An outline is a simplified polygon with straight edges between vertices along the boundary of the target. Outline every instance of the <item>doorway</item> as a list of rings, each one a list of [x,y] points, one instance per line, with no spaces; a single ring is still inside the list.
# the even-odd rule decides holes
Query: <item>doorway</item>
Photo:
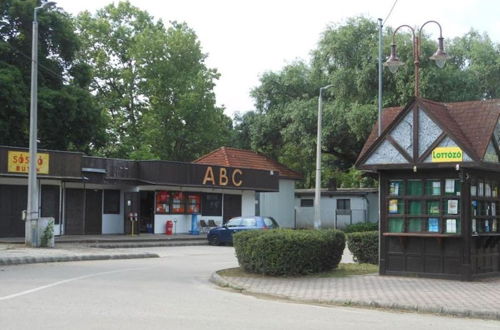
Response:
[[[154,233],[154,215],[155,191],[140,191],[140,233]]]
[[[242,206],[241,207],[242,201],[242,196],[240,195],[234,195],[224,194],[223,199],[223,223],[226,223],[230,218],[241,216]]]

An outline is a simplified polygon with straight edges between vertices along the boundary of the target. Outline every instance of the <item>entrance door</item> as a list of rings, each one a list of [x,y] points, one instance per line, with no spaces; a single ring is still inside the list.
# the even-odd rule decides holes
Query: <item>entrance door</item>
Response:
[[[140,191],[140,232],[149,233],[154,233],[154,205],[155,201],[154,199],[155,195],[155,191]]]
[[[124,205],[125,210],[124,215],[125,219],[124,220],[124,230],[125,234],[132,234],[132,223],[130,220],[130,215],[137,215],[138,222],[133,221],[134,230],[134,234],[138,234],[138,229],[140,226],[140,192],[125,192],[124,195],[125,202]]]
[[[65,191],[65,235],[84,235],[84,221],[83,221],[85,206],[84,196],[85,196],[83,189],[74,189],[67,188]]]
[[[239,216],[242,216],[241,212],[242,208],[241,203],[242,205],[242,200],[241,195],[232,195],[224,194],[223,207],[223,222],[225,223],[231,218]]]
[[[0,185],[0,237],[25,237],[25,223],[22,219],[22,210],[27,209],[27,186],[13,185]]]
[[[85,191],[85,234],[94,235],[98,235],[102,233],[102,190],[89,189]]]

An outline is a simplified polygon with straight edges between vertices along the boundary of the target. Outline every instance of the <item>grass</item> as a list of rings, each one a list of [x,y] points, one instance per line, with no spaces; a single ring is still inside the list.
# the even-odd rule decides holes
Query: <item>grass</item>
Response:
[[[378,272],[378,266],[370,264],[346,263],[340,263],[337,269],[326,272],[300,276],[303,277],[310,277],[333,278],[340,278],[355,275],[363,275],[370,274]],[[218,271],[217,273],[222,276],[231,277],[242,277],[265,278],[271,278],[274,276],[268,276],[260,274],[250,273],[246,272],[239,267],[235,268],[231,268]]]

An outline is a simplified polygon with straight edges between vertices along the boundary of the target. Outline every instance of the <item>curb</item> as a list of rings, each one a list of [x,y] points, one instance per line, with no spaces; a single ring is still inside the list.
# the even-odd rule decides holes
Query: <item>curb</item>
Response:
[[[207,241],[176,241],[172,242],[155,242],[133,243],[116,243],[118,244],[107,243],[89,244],[88,247],[97,248],[109,249],[120,248],[132,248],[155,247],[159,247],[182,246],[195,246],[208,245]]]
[[[25,264],[42,263],[59,262],[82,261],[104,260],[121,259],[131,259],[154,258],[159,258],[159,255],[154,253],[141,253],[139,254],[116,254],[94,255],[90,254],[86,255],[66,256],[62,256],[46,257],[43,256],[39,257],[12,257],[0,258],[0,265],[14,265]]]
[[[384,309],[399,311],[413,312],[446,316],[493,320],[500,321],[500,312],[485,312],[447,308],[443,306],[439,307],[400,304],[394,303],[379,303],[375,301],[350,300],[336,299],[306,299],[296,298],[284,295],[255,292],[248,288],[241,287],[229,281],[215,272],[210,275],[209,281],[221,287],[232,289],[244,294],[274,298],[300,303],[315,304],[338,306]]]

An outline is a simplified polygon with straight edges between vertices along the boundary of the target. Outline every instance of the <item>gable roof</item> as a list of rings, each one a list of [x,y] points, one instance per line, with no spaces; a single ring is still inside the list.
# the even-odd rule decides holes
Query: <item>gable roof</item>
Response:
[[[478,160],[482,160],[487,148],[500,115],[500,99],[495,99],[476,101],[446,103],[442,103],[421,98],[415,98],[404,107],[394,107],[384,109],[382,113],[382,131],[380,137],[378,135],[378,122],[376,122],[356,161],[356,165],[359,166],[363,158],[367,156],[378,143],[382,141],[392,128],[409,109],[417,105],[424,109],[429,116],[457,143],[462,146],[473,159]]]
[[[297,180],[302,179],[302,175],[269,158],[252,151],[228,147],[221,147],[193,161],[195,163],[209,165],[234,167],[243,168],[275,171],[279,172],[280,177]]]

